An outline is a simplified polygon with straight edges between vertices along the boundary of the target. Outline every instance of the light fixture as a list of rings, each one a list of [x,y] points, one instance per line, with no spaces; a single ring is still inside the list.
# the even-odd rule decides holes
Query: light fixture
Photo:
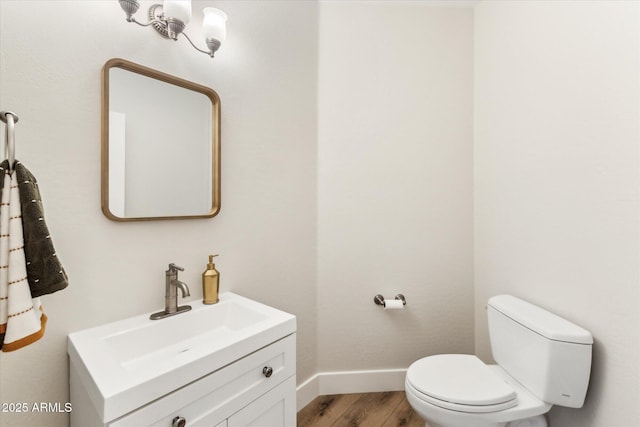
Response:
[[[195,49],[208,55],[212,58],[226,37],[226,25],[227,15],[221,10],[211,7],[204,7],[203,32],[208,51],[198,48],[183,31],[191,18],[191,0],[164,0],[163,4],[153,4],[149,9],[148,13],[149,23],[139,23],[134,16],[140,6],[139,0],[118,0],[121,7],[126,14],[126,20],[142,26],[153,26],[156,31],[165,38],[176,40],[181,33]]]

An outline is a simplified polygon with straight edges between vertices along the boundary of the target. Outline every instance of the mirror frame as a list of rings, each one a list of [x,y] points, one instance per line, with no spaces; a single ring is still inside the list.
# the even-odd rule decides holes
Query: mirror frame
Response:
[[[114,221],[138,221],[180,219],[211,218],[215,216],[220,212],[221,198],[221,173],[220,114],[220,99],[215,91],[207,87],[119,58],[114,58],[107,61],[102,69],[101,78],[101,94],[102,100],[101,123],[101,199],[102,211],[106,217]],[[125,218],[114,215],[109,208],[109,72],[111,68],[119,68],[203,94],[212,101],[212,115],[211,119],[212,129],[212,206],[209,212],[204,214],[176,216],[138,217]]]

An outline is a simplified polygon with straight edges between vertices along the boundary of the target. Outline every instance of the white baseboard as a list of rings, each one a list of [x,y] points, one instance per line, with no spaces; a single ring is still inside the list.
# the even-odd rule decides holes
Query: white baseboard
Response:
[[[392,369],[390,370],[374,370],[333,372],[319,373],[313,376],[297,387],[297,411],[301,409],[317,397],[321,395],[377,392],[404,390],[404,384],[406,373],[406,369]]]
[[[316,374],[310,378],[306,381],[298,386],[296,396],[297,403],[297,407],[296,411],[299,411],[316,398],[320,395],[319,390],[319,376],[320,375]]]

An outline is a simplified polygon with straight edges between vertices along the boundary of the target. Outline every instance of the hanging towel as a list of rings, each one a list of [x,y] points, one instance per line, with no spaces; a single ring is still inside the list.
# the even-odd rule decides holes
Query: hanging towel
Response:
[[[15,170],[10,176],[7,169],[3,167],[2,172],[4,182],[2,188],[0,211],[0,343],[2,351],[13,351],[35,342],[43,336],[47,318],[42,311],[39,298],[32,298],[27,277],[27,263],[24,250],[24,240],[22,222],[22,214],[17,176]]]
[[[44,210],[37,182],[32,173],[20,162],[16,160],[15,171],[17,177],[22,211],[22,218],[25,246],[24,251],[27,264],[27,273],[31,293],[34,298],[61,290],[68,286],[68,277],[56,253],[44,216]]]

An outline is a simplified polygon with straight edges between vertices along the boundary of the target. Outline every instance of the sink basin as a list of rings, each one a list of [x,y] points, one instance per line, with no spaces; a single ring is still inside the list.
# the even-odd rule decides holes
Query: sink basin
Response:
[[[115,361],[128,372],[138,373],[147,370],[155,372],[163,365],[170,369],[181,358],[193,358],[193,354],[204,355],[212,350],[212,345],[224,347],[233,340],[235,334],[262,322],[269,317],[265,313],[233,299],[228,299],[217,306],[210,308],[203,305],[201,309],[179,315],[169,321],[163,322],[156,320],[132,325],[122,330],[117,325],[100,338]]]
[[[296,327],[295,316],[232,293],[222,293],[218,304],[205,306],[201,301],[188,302],[192,307],[191,311],[158,320],[149,320],[149,313],[70,334],[68,342],[68,352],[72,369],[75,369],[101,419],[106,423],[128,413],[146,403],[161,397],[214,371],[282,337],[295,332]]]

